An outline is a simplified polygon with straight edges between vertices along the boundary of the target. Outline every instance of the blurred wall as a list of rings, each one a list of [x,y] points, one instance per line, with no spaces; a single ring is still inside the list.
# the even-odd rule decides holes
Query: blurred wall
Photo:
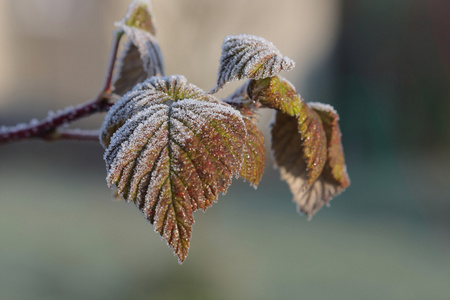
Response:
[[[0,2],[0,31],[2,38],[0,50],[0,65],[3,71],[0,75],[0,123],[13,123],[15,113],[19,118],[44,115],[47,109],[61,108],[66,105],[79,103],[94,97],[103,81],[103,76],[115,21],[120,20],[126,11],[129,1],[108,0],[77,1],[73,0],[5,0]],[[152,1],[159,31],[158,35],[165,60],[167,74],[183,74],[192,82],[207,90],[214,87],[223,37],[228,35],[243,33],[261,35],[275,43],[282,52],[297,61],[297,68],[286,76],[295,81],[300,81],[324,54],[329,53],[338,29],[338,1],[314,1],[304,0],[275,2],[271,1],[211,1],[201,0],[195,1],[168,0],[164,1]]]

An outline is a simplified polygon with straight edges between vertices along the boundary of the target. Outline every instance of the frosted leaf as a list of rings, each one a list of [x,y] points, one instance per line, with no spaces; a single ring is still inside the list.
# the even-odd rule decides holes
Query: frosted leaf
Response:
[[[301,109],[301,104],[303,100],[301,98],[297,93],[294,86],[287,80],[279,76],[276,76],[257,80],[250,80],[247,91],[250,98],[255,101],[260,103],[264,106],[275,109],[292,116],[300,115]]]
[[[293,195],[299,211],[306,214],[311,218],[322,206],[341,193],[350,183],[346,170],[345,162],[341,142],[341,135],[338,123],[338,116],[335,110],[330,106],[318,103],[308,103],[305,107],[309,112],[309,114],[320,118],[320,122],[313,126],[312,118],[309,122],[307,116],[304,121],[277,111],[276,117],[272,129],[272,145],[276,164],[280,169],[281,176],[288,184]],[[305,160],[305,141],[310,138],[304,137],[298,133],[299,128],[306,127],[317,126],[319,124],[326,137],[326,157],[325,162],[321,170],[316,169],[312,178],[310,170],[308,174],[308,162],[311,160]],[[310,150],[313,157],[319,153],[322,146],[321,139],[315,139],[319,143],[311,145]],[[322,161],[321,157],[318,161]]]
[[[327,155],[327,144],[326,137],[322,123],[316,112],[311,109],[304,101],[300,101],[300,112],[297,118],[298,131],[302,140],[302,146],[303,156],[305,160],[308,171],[308,180],[306,188],[310,186],[318,177],[322,171],[324,167]]]
[[[335,182],[334,183],[338,185],[336,194],[338,194],[350,185],[350,180],[347,171],[342,143],[341,140],[341,132],[338,121],[339,121],[339,116],[332,106],[315,102],[311,102],[307,104],[320,116],[327,138],[327,151],[328,157],[324,172],[329,174]]]
[[[113,133],[127,121],[132,116],[137,112],[153,105],[187,98],[194,99],[201,101],[218,102],[217,98],[207,93],[193,84],[188,83],[185,77],[180,75],[173,75],[165,77],[153,77],[148,79],[135,87],[112,106],[105,118],[101,131],[100,141],[105,148],[109,146],[109,141]]]
[[[136,27],[129,26],[122,24],[121,27],[129,39],[118,62],[118,70],[115,74],[114,83],[115,93],[121,95],[128,91],[135,85],[152,76],[164,76],[164,62],[159,44],[155,36],[151,33]]]
[[[135,27],[149,32],[153,35],[157,34],[156,33],[156,28],[153,15],[151,9],[151,0],[134,0],[129,6],[128,11],[125,17],[122,22],[124,24],[128,26]]]
[[[244,120],[246,126],[247,136],[244,146],[243,151],[243,162],[240,174],[242,178],[249,181],[256,189],[260,181],[264,171],[265,161],[265,151],[264,136],[254,122],[256,122],[254,118],[245,117]]]
[[[142,82],[147,79],[148,75],[144,68],[143,62],[140,56],[140,53],[137,47],[130,40],[125,44],[125,48],[122,53],[118,61],[118,70],[116,74],[114,80],[114,92],[119,95],[122,95],[133,88],[136,84]]]
[[[290,58],[283,56],[277,48],[272,43],[261,37],[250,35],[237,35],[235,36],[227,36],[224,40],[222,46],[222,51],[216,87],[211,92],[216,92],[229,82],[246,78],[253,79],[260,79],[274,76],[283,71],[288,71],[294,68],[296,64]]]
[[[239,176],[243,159],[244,145],[247,133],[244,121],[238,111],[187,82],[183,76],[154,77],[137,86],[113,106],[106,118],[101,131],[107,131],[101,136],[109,136],[104,144],[107,148],[104,157],[107,168],[107,182],[110,187],[115,186],[122,197],[128,202],[134,202],[153,226],[174,251],[181,264],[187,256],[194,221],[192,213],[199,209],[205,210],[215,202],[220,192],[225,193],[233,176]],[[108,126],[114,126],[115,122],[122,123],[113,131]]]
[[[289,129],[293,132],[272,131],[272,135],[276,141],[275,135],[283,134],[298,135],[301,140],[302,153],[301,157],[305,160],[308,177],[308,179],[301,188],[306,189],[318,178],[324,167],[327,155],[326,150],[326,136],[319,117],[316,112],[311,109],[296,92],[294,86],[288,81],[277,76],[258,80],[251,80],[247,90],[249,98],[267,107],[275,109],[281,113],[286,114],[285,118],[281,114],[277,114],[276,122],[285,122],[292,119],[292,125],[294,129]],[[273,147],[278,147],[273,140]],[[282,151],[286,150],[281,147]]]
[[[304,145],[308,138],[304,139],[299,132],[300,123],[298,119],[283,113],[277,112],[272,128],[272,146],[274,157],[274,161],[280,170],[281,178],[287,182],[294,197],[294,201],[297,203],[299,211],[303,211],[303,207],[300,200],[321,174],[326,158],[326,139],[323,143],[323,148],[325,151],[321,168],[315,168],[313,172],[308,167],[309,162],[306,155],[307,151]],[[321,148],[311,147],[312,152],[317,151]]]

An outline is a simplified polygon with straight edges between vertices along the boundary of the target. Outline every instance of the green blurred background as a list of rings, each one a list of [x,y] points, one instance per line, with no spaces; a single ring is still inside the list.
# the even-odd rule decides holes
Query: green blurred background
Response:
[[[340,112],[344,147],[352,186],[309,221],[297,214],[287,185],[281,182],[269,156],[261,184],[257,190],[236,179],[227,193],[205,214],[197,211],[190,253],[184,264],[180,266],[170,250],[133,205],[113,200],[112,192],[106,187],[101,145],[91,142],[54,142],[29,141],[0,147],[0,299],[450,299],[450,155],[450,1],[443,0],[340,1],[336,0],[258,1],[198,1],[153,0],[159,30],[158,35],[165,59],[167,74],[183,74],[193,83],[207,90],[214,86],[222,39],[229,34],[247,33],[260,35],[274,42],[283,53],[296,61],[298,67],[286,75],[306,100],[330,103]],[[48,111],[83,102],[95,96],[102,84],[114,22],[121,19],[128,5],[126,0],[1,0],[0,8],[0,125],[12,125],[35,117],[44,118]],[[100,127],[102,115],[74,125],[84,128]],[[261,128],[265,129],[272,113],[262,112]],[[224,92],[231,92],[236,84]]]

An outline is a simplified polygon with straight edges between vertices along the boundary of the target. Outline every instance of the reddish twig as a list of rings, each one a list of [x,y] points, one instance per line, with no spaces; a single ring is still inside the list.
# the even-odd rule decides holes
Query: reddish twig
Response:
[[[111,48],[110,53],[108,64],[106,72],[105,79],[103,86],[99,95],[107,93],[108,95],[111,94],[112,81],[114,69],[116,62],[118,51],[120,40],[123,34],[123,30],[119,29],[114,32],[114,37]]]
[[[99,130],[89,130],[71,129],[68,129],[64,130],[59,130],[54,134],[54,138],[57,140],[67,140],[86,141],[98,141],[99,139]],[[50,140],[52,140],[51,137]]]
[[[94,99],[84,104],[74,107],[68,107],[63,111],[56,113],[50,113],[46,119],[39,121],[34,120],[27,124],[19,124],[15,126],[7,127],[3,125],[0,129],[0,145],[19,141],[32,138],[40,138],[46,140],[73,139],[82,140],[93,140],[93,135],[76,134],[65,131],[59,131],[58,128],[72,122],[89,116],[96,113],[108,111],[112,105],[111,100],[112,79],[120,41],[123,31],[119,30],[115,32],[104,82],[103,86],[98,96]]]
[[[33,121],[28,124],[21,124],[11,127],[2,127],[0,130],[0,144],[3,144],[20,141],[25,139],[36,138],[41,138],[47,140],[56,140],[56,130],[57,128],[77,120],[91,115],[98,112],[105,112],[110,108],[112,104],[108,102],[108,99],[94,99],[94,100],[74,108],[70,107],[62,112],[54,114],[50,114],[47,118],[39,122]]]

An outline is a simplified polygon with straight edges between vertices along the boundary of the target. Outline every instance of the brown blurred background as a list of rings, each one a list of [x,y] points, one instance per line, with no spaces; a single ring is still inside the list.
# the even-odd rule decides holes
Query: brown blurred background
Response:
[[[283,53],[296,61],[296,69],[283,75],[293,82],[305,100],[331,103],[340,112],[344,146],[352,185],[327,208],[323,208],[310,223],[297,214],[287,186],[268,160],[262,182],[256,191],[238,179],[206,214],[197,211],[190,254],[182,267],[134,206],[114,201],[106,185],[101,145],[91,142],[56,142],[29,141],[0,147],[0,299],[448,299],[450,292],[450,191],[448,170],[450,165],[450,1],[443,0],[346,1],[342,0],[220,1],[153,0],[153,5],[167,74],[183,74],[193,83],[207,90],[214,86],[222,41],[226,35],[244,33],[260,35],[272,41]],[[94,97],[102,84],[114,25],[125,14],[129,0],[0,0],[0,127],[45,117],[48,111],[82,103]],[[99,128],[103,115],[73,125],[84,128]],[[265,129],[272,112],[262,112],[261,128]],[[230,85],[222,94],[231,92],[236,85]]]

